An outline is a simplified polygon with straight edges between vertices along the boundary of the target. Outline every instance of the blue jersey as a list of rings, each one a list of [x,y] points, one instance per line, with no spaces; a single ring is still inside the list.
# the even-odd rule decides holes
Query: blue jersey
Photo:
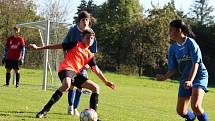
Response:
[[[185,41],[184,43],[180,45],[177,43],[176,42],[172,44],[169,50],[168,59],[168,70],[178,69],[178,70],[181,75],[181,79],[180,84],[184,84],[185,80],[186,82],[191,71],[193,64],[198,63],[199,65],[199,67],[197,73],[193,82],[193,85],[197,84],[197,85],[206,87],[208,82],[208,73],[204,64],[203,63],[201,51],[198,45],[192,38],[186,37]]]
[[[80,30],[79,26],[77,25],[71,28],[70,29],[68,33],[65,38],[64,37],[63,43],[70,43],[74,41],[81,41],[81,37],[82,33]],[[89,48],[92,53],[96,53],[97,51],[97,45],[96,38],[95,38],[93,43],[91,47]]]

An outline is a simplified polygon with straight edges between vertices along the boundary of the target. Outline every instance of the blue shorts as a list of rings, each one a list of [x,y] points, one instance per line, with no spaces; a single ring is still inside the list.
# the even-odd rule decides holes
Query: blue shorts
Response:
[[[192,95],[192,88],[200,88],[204,90],[206,92],[208,92],[208,87],[207,89],[208,82],[208,78],[204,78],[206,79],[198,80],[194,80],[193,85],[193,87],[188,89],[187,90],[184,86],[184,83],[181,83],[179,86],[178,93],[178,97],[187,97]]]

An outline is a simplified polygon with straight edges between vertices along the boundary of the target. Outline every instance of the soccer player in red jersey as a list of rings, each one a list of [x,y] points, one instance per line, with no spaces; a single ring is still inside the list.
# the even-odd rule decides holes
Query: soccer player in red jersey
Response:
[[[6,85],[8,88],[9,84],[11,75],[10,73],[13,68],[16,74],[16,87],[19,87],[20,76],[19,69],[20,65],[22,65],[24,61],[25,51],[25,42],[23,38],[19,35],[20,29],[16,27],[14,27],[13,30],[13,35],[8,38],[6,44],[4,51],[2,62],[2,64],[5,64],[6,72]]]
[[[85,67],[86,64],[88,64],[96,75],[104,82],[106,86],[110,87],[111,89],[115,89],[115,85],[113,83],[106,79],[106,78],[96,64],[96,62],[94,56],[90,51],[88,48],[91,46],[94,40],[95,34],[91,29],[88,29],[83,31],[82,37],[81,41],[74,41],[66,43],[60,44],[51,45],[40,47],[36,46],[35,44],[31,44],[30,47],[37,50],[46,49],[58,49],[62,48],[67,51],[67,53],[64,59],[60,64],[58,68],[58,74],[60,79],[62,83],[61,87],[57,89],[55,93],[54,93],[49,101],[39,113],[37,113],[36,118],[40,118],[44,117],[51,108],[61,97],[63,93],[64,92],[68,90],[71,86],[75,86],[79,88],[86,88],[91,90],[92,92],[90,99],[90,108],[95,109],[93,110],[97,111],[99,92],[100,92],[99,86],[94,82],[90,80],[86,77],[80,74],[81,70]]]

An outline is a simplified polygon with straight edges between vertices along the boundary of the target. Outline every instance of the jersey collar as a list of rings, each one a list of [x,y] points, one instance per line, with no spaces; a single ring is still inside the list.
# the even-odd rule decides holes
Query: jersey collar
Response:
[[[185,41],[181,44],[180,44],[176,42],[177,45],[179,46],[183,46],[186,42],[188,37],[185,37]]]

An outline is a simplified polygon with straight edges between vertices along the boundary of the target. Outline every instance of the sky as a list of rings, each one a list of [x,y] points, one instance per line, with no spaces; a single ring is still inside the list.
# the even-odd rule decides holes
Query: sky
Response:
[[[67,19],[69,19],[66,21],[73,21],[73,16],[74,18],[76,11],[77,13],[77,6],[79,6],[81,2],[81,0],[60,0],[62,4],[66,4],[65,3],[69,4],[69,14]],[[180,10],[184,11],[184,14],[187,14],[190,10],[190,9],[192,6],[195,0],[173,0],[175,1],[175,5],[178,10]],[[144,10],[146,10],[152,8],[151,3],[155,4],[153,5],[158,5],[162,7],[164,5],[171,1],[172,0],[139,0],[140,4],[143,6]],[[34,0],[35,4],[36,2],[38,14],[42,9],[42,8],[47,7],[43,4],[45,3],[43,2],[48,0]],[[99,5],[107,1],[108,0],[94,0],[94,2],[95,4]],[[215,9],[215,0],[209,0],[209,6],[213,6]],[[211,14],[214,15],[215,15],[215,11]]]

